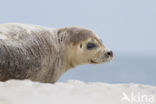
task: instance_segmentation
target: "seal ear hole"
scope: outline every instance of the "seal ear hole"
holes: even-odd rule
[[[80,44],[80,48],[82,48],[82,44]]]

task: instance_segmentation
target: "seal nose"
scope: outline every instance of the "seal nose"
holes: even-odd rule
[[[112,57],[113,57],[113,52],[112,51],[108,51],[106,54],[107,56]]]

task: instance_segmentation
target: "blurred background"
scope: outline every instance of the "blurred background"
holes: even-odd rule
[[[96,32],[103,40],[104,44],[108,47],[114,51],[115,57],[113,61],[105,64],[97,65],[86,65],[80,66],[67,72],[63,75],[59,81],[64,82],[68,80],[81,80],[87,82],[94,82],[117,83],[138,83],[143,84],[156,85],[156,0],[0,0],[0,23],[7,23],[14,22],[40,25],[54,28],[58,28],[68,26],[81,26],[89,28]]]

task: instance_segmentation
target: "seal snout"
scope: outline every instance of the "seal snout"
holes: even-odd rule
[[[109,51],[105,53],[108,58],[113,57],[113,52],[111,51]]]
[[[110,51],[104,51],[100,57],[95,58],[91,60],[91,63],[97,64],[101,64],[109,61],[112,60],[113,56],[113,52],[109,50]]]

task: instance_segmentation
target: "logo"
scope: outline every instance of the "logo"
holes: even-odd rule
[[[131,103],[132,104],[154,104],[154,95],[150,95],[139,93],[137,93],[131,92],[130,95],[128,95],[124,92],[123,91],[121,101],[126,101]]]

